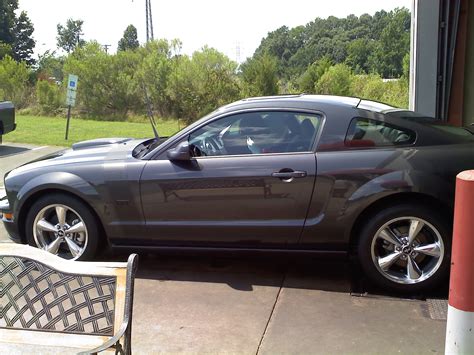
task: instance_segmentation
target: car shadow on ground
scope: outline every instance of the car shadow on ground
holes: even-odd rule
[[[268,255],[224,257],[209,255],[171,255],[154,252],[152,253],[139,253],[139,265],[137,277],[145,279],[214,283],[224,283],[237,290],[244,291],[252,291],[255,286],[285,287],[289,288],[312,289],[324,291],[349,293],[351,290],[350,267],[346,259],[319,259],[312,257],[279,256],[277,257]],[[107,253],[100,258],[112,261],[126,260],[127,252],[121,251],[112,255]]]
[[[12,146],[2,145],[0,143],[0,158],[4,157],[11,156],[23,153],[26,151],[30,150],[29,148]]]
[[[430,298],[441,299],[446,299],[448,294],[448,285],[426,293],[407,296],[403,294],[380,289],[365,278],[357,262],[348,258],[325,258],[289,256],[272,256],[268,255],[223,257],[211,255],[179,255],[164,253],[154,252],[152,253],[139,253],[139,265],[137,278],[164,281],[215,283],[223,283],[236,290],[243,291],[251,291],[257,286],[281,287],[344,293],[362,297],[400,298],[418,300],[425,300]],[[127,259],[128,252],[122,250],[113,254],[106,253],[99,259],[111,261],[123,261]]]

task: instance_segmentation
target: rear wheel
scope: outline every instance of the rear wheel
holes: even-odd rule
[[[89,260],[96,254],[100,234],[96,219],[87,206],[79,200],[70,196],[61,194],[55,194],[50,196],[46,196],[38,200],[32,207],[28,214],[26,221],[26,235],[29,244],[59,256],[65,259],[76,260]]]
[[[449,271],[450,240],[451,234],[448,225],[442,217],[430,209],[424,206],[399,205],[383,210],[372,217],[362,230],[358,250],[359,260],[364,271],[371,280],[383,288],[404,292],[422,292],[434,287],[445,281]]]

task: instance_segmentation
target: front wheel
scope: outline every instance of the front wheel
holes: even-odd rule
[[[407,293],[424,292],[438,285],[447,279],[449,271],[450,240],[451,234],[449,227],[443,218],[433,211],[423,206],[400,205],[388,208],[374,215],[362,230],[358,247],[359,261],[366,275],[375,283],[383,288]]]
[[[26,232],[27,240],[29,244],[69,260],[90,260],[95,254],[98,247],[99,229],[95,218],[87,206],[79,200],[70,196],[61,194],[55,194],[43,197],[34,203],[27,216],[26,223]]]

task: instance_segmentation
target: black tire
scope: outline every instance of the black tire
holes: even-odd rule
[[[70,209],[67,215],[69,216],[69,220],[76,218],[75,220],[81,219],[86,228],[87,242],[84,243],[83,250],[80,256],[73,260],[92,260],[97,252],[100,240],[100,230],[98,222],[96,218],[88,206],[78,199],[66,194],[56,193],[50,195],[44,196],[35,202],[30,209],[27,215],[26,222],[26,236],[28,244],[35,247],[40,247],[35,240],[34,229],[35,220],[40,212],[48,206],[58,205],[62,205]],[[52,236],[52,233],[46,232],[48,236]],[[61,253],[58,253],[59,256],[64,257]]]
[[[406,294],[419,294],[427,291],[446,282],[449,276],[451,241],[451,230],[450,225],[445,218],[435,211],[424,205],[416,205],[400,204],[383,210],[371,216],[361,230],[358,246],[358,259],[365,274],[372,282],[383,289]],[[431,256],[418,252],[409,245],[396,246],[379,237],[381,228],[388,223],[397,228],[393,229],[399,241],[407,242],[410,221],[407,217],[413,217],[427,223],[418,234],[418,239],[433,240],[441,239],[442,241],[439,253],[440,257]],[[414,263],[417,267],[424,264],[427,271],[422,273],[419,279],[408,277],[409,263]],[[377,258],[394,255],[401,255],[384,271]],[[406,280],[401,280],[404,266],[406,270]],[[422,266],[419,270],[425,271]],[[386,255],[378,255],[386,252]],[[436,244],[431,241],[431,245]],[[400,272],[400,280],[398,277]]]

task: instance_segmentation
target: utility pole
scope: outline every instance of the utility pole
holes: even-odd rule
[[[154,36],[153,21],[152,17],[151,0],[145,0],[146,6],[146,42],[149,42],[150,40],[154,40]]]
[[[112,46],[109,44],[104,44],[103,47],[105,51],[106,54],[108,54],[108,48]]]
[[[151,0],[145,0],[146,2],[146,39],[148,43],[150,40],[154,40],[153,20],[152,17]]]
[[[241,45],[239,41],[237,41],[236,44],[236,61],[240,66],[241,58]]]

